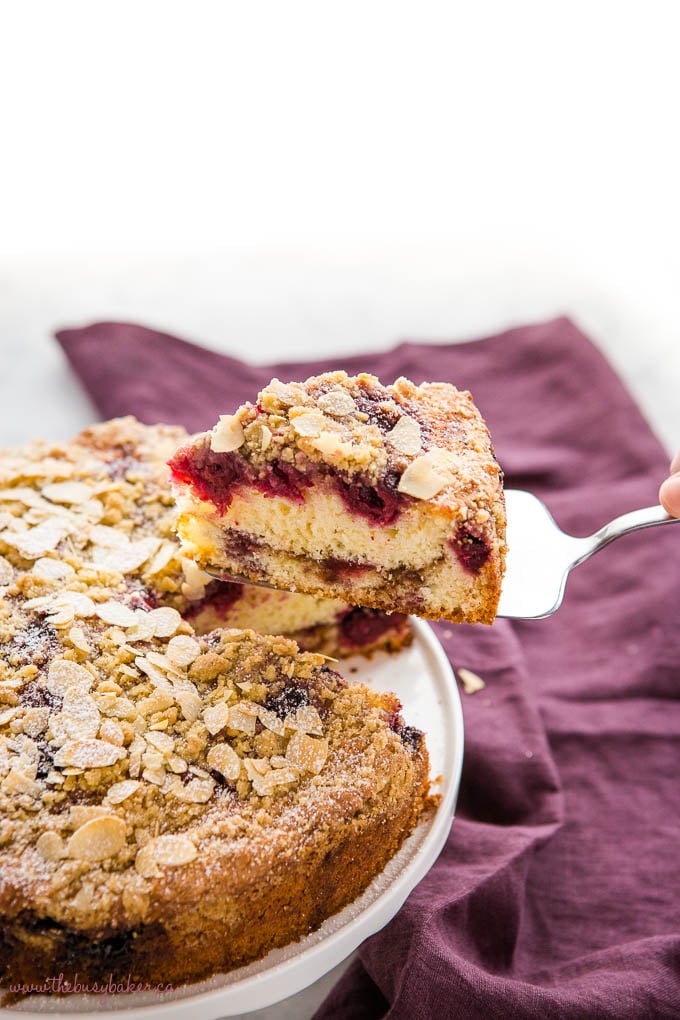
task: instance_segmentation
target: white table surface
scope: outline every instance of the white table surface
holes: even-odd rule
[[[670,450],[680,443],[680,346],[675,318],[647,287],[634,292],[593,275],[586,283],[568,272],[538,273],[524,262],[509,272],[491,259],[476,269],[444,249],[424,249],[416,257],[412,251],[382,251],[354,258],[295,252],[191,257],[17,259],[0,261],[0,343],[5,366],[0,378],[0,442],[7,444],[42,435],[64,438],[92,420],[92,409],[50,335],[56,327],[77,325],[98,319],[128,319],[156,326],[232,354],[262,362],[282,358],[335,353],[340,367],[343,354],[388,346],[401,339],[465,339],[513,325],[568,312],[599,343],[635,394],[650,422]],[[248,1014],[251,1020],[302,1020],[311,1016],[344,969],[344,964],[303,992],[274,1007]]]
[[[680,319],[675,281],[642,276],[634,285],[620,264],[606,268],[573,259],[558,258],[540,247],[514,257],[470,247],[425,245],[404,247],[267,252],[227,252],[223,254],[172,256],[84,255],[0,258],[0,350],[4,358],[0,381],[0,443],[14,443],[39,434],[63,439],[90,421],[93,411],[50,334],[57,328],[106,319],[137,321],[255,362],[323,355],[337,356],[387,347],[401,340],[465,340],[523,323],[569,313],[602,349],[636,397],[653,427],[670,452],[680,445]]]

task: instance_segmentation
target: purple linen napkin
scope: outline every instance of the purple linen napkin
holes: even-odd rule
[[[395,919],[362,946],[359,956],[316,1015],[350,1020],[458,1018],[465,1020],[675,1018],[680,1016],[680,538],[671,528],[626,537],[578,569],[571,578],[564,607],[550,620],[531,622],[498,621],[492,628],[437,625],[437,632],[454,666],[470,668],[486,680],[485,690],[464,699],[467,748],[457,818],[442,856]],[[373,372],[388,382],[402,374],[416,380],[444,380],[471,389],[489,425],[508,486],[528,488],[546,500],[560,525],[576,534],[589,533],[619,513],[653,503],[668,460],[620,381],[590,341],[568,320],[560,319],[462,345],[405,343],[388,352],[321,361],[255,367],[139,326],[108,323],[58,333],[58,339],[102,416],[133,413],[145,422],[170,421],[199,430],[252,395],[274,375],[290,380],[331,368]]]

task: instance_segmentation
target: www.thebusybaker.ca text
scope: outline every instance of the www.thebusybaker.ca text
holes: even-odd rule
[[[10,985],[10,992],[18,995],[37,994],[129,994],[139,992],[152,992],[161,993],[173,991],[173,984],[160,982],[156,984],[134,981],[129,973],[125,978],[114,978],[113,973],[109,974],[107,981],[80,982],[77,971],[72,980],[67,979],[62,972],[57,976],[49,976],[41,983],[19,983]]]

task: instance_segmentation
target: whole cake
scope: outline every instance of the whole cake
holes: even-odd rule
[[[150,429],[126,420],[92,428],[70,443],[32,445],[0,456],[0,968],[3,984],[43,982],[46,975],[77,972],[81,981],[98,980],[112,972],[143,981],[178,984],[239,965],[310,931],[362,891],[414,827],[428,796],[428,760],[422,734],[404,724],[396,698],[344,681],[319,655],[300,651],[292,640],[231,629],[197,635],[184,617],[206,597],[206,579],[190,561],[181,559],[172,532],[172,497],[159,482],[160,461],[185,438],[178,429]]]
[[[459,622],[493,622],[498,604],[505,557],[505,513],[501,474],[485,424],[469,393],[443,383],[416,385],[403,378],[385,387],[373,376],[333,372],[296,383],[271,382],[252,404],[244,404],[232,415],[224,415],[213,429],[181,447],[170,461],[180,515],[178,525],[184,553],[209,572],[270,584],[277,588],[346,600],[356,605]]]

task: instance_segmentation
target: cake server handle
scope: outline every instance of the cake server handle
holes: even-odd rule
[[[505,492],[507,512],[507,564],[497,616],[516,619],[541,619],[553,614],[562,604],[569,572],[607,545],[626,534],[658,525],[677,523],[680,519],[670,516],[660,504],[628,512],[618,516],[589,536],[576,537],[562,531],[543,502],[529,492],[509,489]]]

